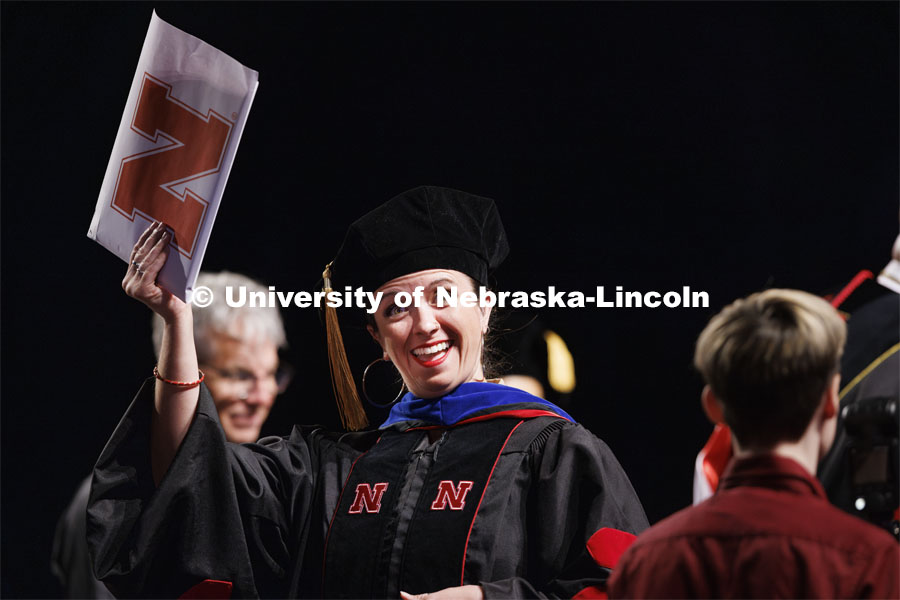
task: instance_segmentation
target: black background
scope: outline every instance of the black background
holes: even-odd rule
[[[862,268],[881,269],[898,229],[898,3],[299,4],[133,3],[26,4],[3,2],[2,25],[2,594],[12,598],[56,595],[48,571],[54,524],[153,363],[148,311],[120,291],[125,264],[85,237],[153,7],[164,20],[212,44],[260,73],[260,84],[203,266],[245,272],[283,290],[312,289],[351,220],[399,192],[422,183],[452,187],[496,198],[510,237],[512,254],[498,275],[501,290],[593,290],[596,285],[663,291],[687,286],[710,293],[710,309],[558,309],[540,312],[542,319],[565,337],[575,357],[579,383],[571,412],[616,451],[654,522],[689,503],[693,461],[711,429],[699,409],[700,380],[690,367],[694,339],[710,315],[736,297],[773,285],[832,292]],[[302,375],[278,404],[263,433],[287,433],[293,420],[338,425],[325,363],[324,334],[316,310],[291,308],[284,315],[292,344],[288,358]],[[378,354],[361,336],[350,352],[357,371]]]

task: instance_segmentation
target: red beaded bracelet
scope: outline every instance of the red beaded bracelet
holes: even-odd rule
[[[154,366],[153,375],[159,380],[171,385],[186,388],[190,388],[198,386],[205,379],[205,375],[202,371],[198,369],[200,377],[198,380],[191,382],[183,382],[166,379],[158,372],[158,366]]]

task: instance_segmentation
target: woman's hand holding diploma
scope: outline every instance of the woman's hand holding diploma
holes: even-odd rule
[[[172,235],[160,221],[150,226],[135,244],[122,286],[128,295],[140,301],[162,317],[165,323],[157,370],[154,410],[151,425],[151,458],[154,481],[158,485],[172,461],[193,419],[199,396],[199,385],[181,385],[165,382],[196,382],[200,377],[193,336],[192,314],[190,306],[157,284],[157,277],[167,259]]]

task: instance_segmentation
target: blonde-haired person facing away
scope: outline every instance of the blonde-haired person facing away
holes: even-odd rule
[[[846,326],[835,310],[822,299],[802,291],[771,289],[733,302],[713,318],[698,338],[694,362],[706,382],[701,397],[703,409],[711,420],[731,427],[734,456],[714,495],[703,503],[678,512],[643,533],[622,557],[610,581],[610,598],[898,598],[898,544],[889,534],[832,506],[814,475],[818,461],[833,443],[837,416],[840,360],[846,336]]]

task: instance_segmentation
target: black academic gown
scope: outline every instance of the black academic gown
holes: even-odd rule
[[[442,430],[432,443],[426,430],[404,422],[383,430],[340,435],[297,426],[287,438],[266,437],[255,444],[226,443],[209,392],[202,386],[197,415],[162,483],[155,489],[150,469],[149,428],[154,382],[147,380],[96,463],[88,520],[88,537],[97,574],[117,595],[135,597],[178,597],[198,585],[220,585],[216,593],[240,597],[399,597],[399,590],[417,594],[465,584],[481,584],[486,597],[586,597],[602,591],[619,552],[648,524],[640,502],[622,469],[607,446],[581,426],[555,416],[539,416],[544,406],[515,405],[515,410],[490,410],[480,417]]]
[[[878,399],[885,403],[900,400],[900,316],[900,296],[870,280],[861,285],[840,308],[849,312],[847,323],[847,341],[841,361],[841,398],[836,437],[831,449],[818,465],[818,476],[832,503],[849,513],[863,518],[894,533],[893,514],[897,507],[897,414],[886,414],[880,419],[872,419],[868,435],[855,440],[849,433],[844,421],[845,409]],[[855,475],[853,453],[860,450],[860,457],[869,455],[872,443],[887,446],[887,457],[882,471],[872,473],[855,487],[853,482]],[[863,513],[856,509],[855,501],[863,489],[886,501],[884,507],[867,506]],[[889,494],[883,493],[892,485],[894,490]],[[879,463],[869,463],[870,467]]]
[[[53,541],[51,560],[51,570],[60,584],[66,598],[86,598],[107,600],[114,598],[104,585],[93,576],[93,571],[88,554],[86,538],[86,514],[91,482],[91,475],[83,479],[71,501],[58,521]]]

